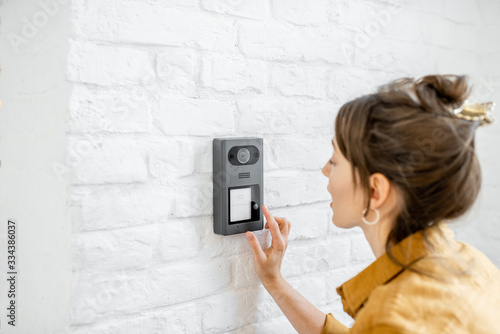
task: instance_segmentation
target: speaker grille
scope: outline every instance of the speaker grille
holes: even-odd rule
[[[247,172],[243,173],[239,173],[239,179],[248,178],[250,178],[250,172]]]

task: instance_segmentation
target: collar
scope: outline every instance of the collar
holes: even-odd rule
[[[373,290],[377,287],[386,283],[403,271],[404,268],[396,264],[384,253],[366,268],[358,274],[335,289],[341,297],[344,309],[349,315],[354,316],[367,300]],[[427,255],[429,251],[423,238],[423,231],[419,231],[402,240],[402,241],[391,248],[393,254],[399,261],[407,265]],[[454,233],[443,220],[426,229],[428,238],[433,244],[438,249],[442,247],[444,239],[453,239]]]

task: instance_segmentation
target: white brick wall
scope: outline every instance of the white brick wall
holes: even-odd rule
[[[37,0],[1,3],[0,50],[0,98],[4,103],[0,112],[1,181],[1,220],[14,216],[21,220],[23,271],[20,318],[26,319],[24,332],[65,333],[291,333],[295,331],[260,283],[254,271],[251,253],[244,235],[224,237],[212,233],[212,138],[227,136],[255,136],[264,137],[265,200],[274,215],[287,217],[294,223],[282,271],[289,282],[321,310],[335,314],[345,325],[353,322],[344,312],[335,288],[375,259],[360,229],[342,230],[332,225],[325,177],[320,172],[330,153],[337,108],[350,99],[373,91],[376,86],[398,77],[440,73],[469,74],[475,86],[473,97],[480,101],[495,100],[500,104],[500,38],[498,34],[500,4],[486,0],[424,0],[399,4],[386,0],[355,1],[303,0],[126,0],[60,0],[60,10],[21,45],[13,45],[9,33],[23,34],[24,22],[42,10]],[[473,244],[500,266],[498,193],[500,160],[494,153],[500,141],[498,124],[478,130],[477,146],[483,172],[483,192],[472,212],[452,226],[459,239]],[[269,230],[256,233],[264,248],[270,244]],[[0,328],[8,333],[1,317]]]

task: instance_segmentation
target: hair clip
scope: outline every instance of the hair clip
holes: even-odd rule
[[[454,109],[454,113],[457,117],[468,120],[473,121],[480,121],[480,125],[484,123],[492,123],[496,120],[492,116],[492,112],[496,106],[496,102],[478,103],[474,103],[466,99],[460,108]]]

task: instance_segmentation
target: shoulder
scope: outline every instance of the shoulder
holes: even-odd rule
[[[427,332],[432,333],[442,332],[455,328],[463,328],[477,325],[478,321],[485,323],[492,322],[494,318],[493,311],[500,306],[500,272],[486,256],[470,245],[459,242],[460,246],[459,254],[465,259],[473,261],[468,274],[462,275],[455,274],[443,267],[457,268],[456,258],[447,256],[439,258],[428,257],[422,260],[416,267],[444,279],[438,280],[406,269],[389,282],[374,289],[365,303],[356,316],[355,325],[367,332],[377,328],[391,328],[394,332],[415,333]],[[482,306],[478,307],[478,301]]]
[[[469,256],[468,257],[474,260],[474,265],[473,269],[476,273],[480,273],[484,275],[491,276],[491,275],[499,277],[500,271],[490,259],[483,253],[479,250],[473,246],[464,242],[460,241],[455,241],[459,248],[460,248],[459,253],[465,257]]]

